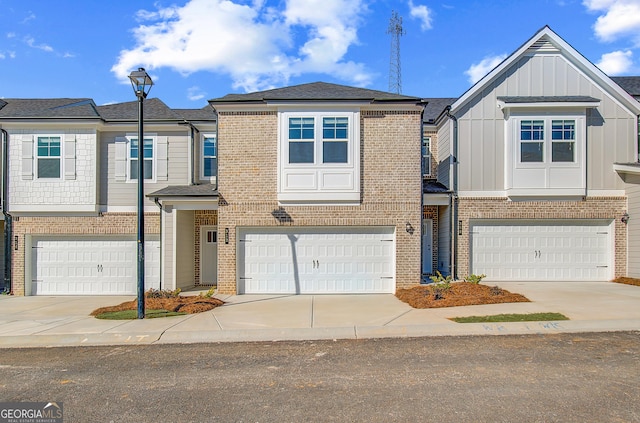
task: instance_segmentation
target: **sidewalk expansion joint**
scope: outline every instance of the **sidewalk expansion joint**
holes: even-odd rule
[[[413,310],[408,310],[404,312],[393,318],[382,325],[382,326],[386,326],[403,316],[407,314]]]

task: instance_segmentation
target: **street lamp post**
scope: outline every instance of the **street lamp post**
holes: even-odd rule
[[[145,315],[145,303],[144,294],[145,288],[144,284],[145,278],[144,243],[144,134],[143,123],[144,119],[143,110],[143,103],[153,85],[153,81],[147,73],[144,68],[138,68],[137,72],[133,70],[129,76],[134,92],[138,99],[139,108],[138,121],[138,143],[137,158],[138,176],[137,231],[137,298],[138,302],[137,313],[137,319],[144,319]]]

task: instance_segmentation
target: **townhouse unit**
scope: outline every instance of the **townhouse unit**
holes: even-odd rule
[[[389,293],[424,282],[437,271],[447,275],[485,274],[488,280],[608,280],[621,275],[640,277],[640,170],[638,155],[639,77],[610,78],[546,26],[459,98],[423,98],[319,82],[245,94],[232,94],[212,100],[203,109],[171,109],[157,98],[145,101],[144,158],[138,163],[137,102],[98,106],[90,99],[0,99],[0,126],[3,143],[3,209],[5,285],[18,295],[135,294],[136,287],[137,168],[144,165],[146,288],[173,289],[217,285],[219,293],[244,294]]]

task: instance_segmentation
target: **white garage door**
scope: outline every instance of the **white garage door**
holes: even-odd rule
[[[608,280],[612,278],[612,250],[611,222],[582,220],[578,221],[514,221],[476,222],[471,225],[471,266],[473,274],[486,274],[488,280]]]
[[[100,240],[87,238],[88,239],[60,239],[56,240],[42,239],[34,240],[32,248],[32,274],[31,295],[122,295],[135,294],[137,290],[137,241],[128,239],[104,239]],[[145,290],[159,287],[159,279],[160,246],[158,240],[145,240]]]
[[[244,228],[239,230],[238,261],[238,292],[249,294],[279,293],[294,294],[357,293],[395,293],[394,265],[395,247],[394,227],[345,228],[335,227],[322,228]]]

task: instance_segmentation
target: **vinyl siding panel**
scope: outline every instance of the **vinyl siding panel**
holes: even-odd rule
[[[630,277],[640,278],[640,175],[627,175],[628,212],[630,218],[627,225],[628,237],[628,249],[627,254],[628,270],[627,274]]]
[[[176,288],[184,289],[194,286],[195,282],[194,265],[195,261],[194,246],[195,242],[194,227],[194,211],[186,210],[175,210],[175,241],[174,255]]]
[[[441,272],[444,275],[449,275],[451,270],[450,268],[451,248],[451,225],[450,206],[443,206],[438,208],[438,249],[437,270]]]
[[[437,138],[437,154],[436,158],[437,166],[437,173],[438,181],[450,188],[450,157],[451,145],[450,143],[453,123],[446,118],[444,122],[438,129]]]
[[[123,132],[101,132],[100,155],[101,160],[100,165],[102,169],[100,183],[100,204],[111,206],[128,206],[135,207],[137,203],[137,182],[116,181],[116,139],[127,135]],[[145,181],[145,194],[156,191],[170,185],[188,185],[190,180],[188,163],[189,159],[190,138],[187,132],[156,132],[148,131],[160,137],[167,137],[168,147],[167,153],[168,157],[168,176],[166,180],[156,180],[155,182]],[[154,204],[152,200],[147,199],[145,206],[150,206]]]
[[[162,287],[165,289],[176,289],[174,267],[174,252],[175,248],[174,243],[174,214],[176,211],[171,208],[165,208],[163,211],[161,232],[162,240]]]
[[[589,111],[586,137],[587,149],[587,189],[598,190],[624,190],[624,184],[611,168],[612,163],[634,161],[634,127],[637,118],[599,87],[588,79],[562,56],[554,53],[521,58],[461,109],[454,111],[459,123],[459,154],[460,170],[459,191],[479,190],[486,191],[499,191],[505,189],[505,136],[504,129],[505,115],[497,106],[497,96],[567,96],[572,95],[591,96],[602,101],[597,109]]]

